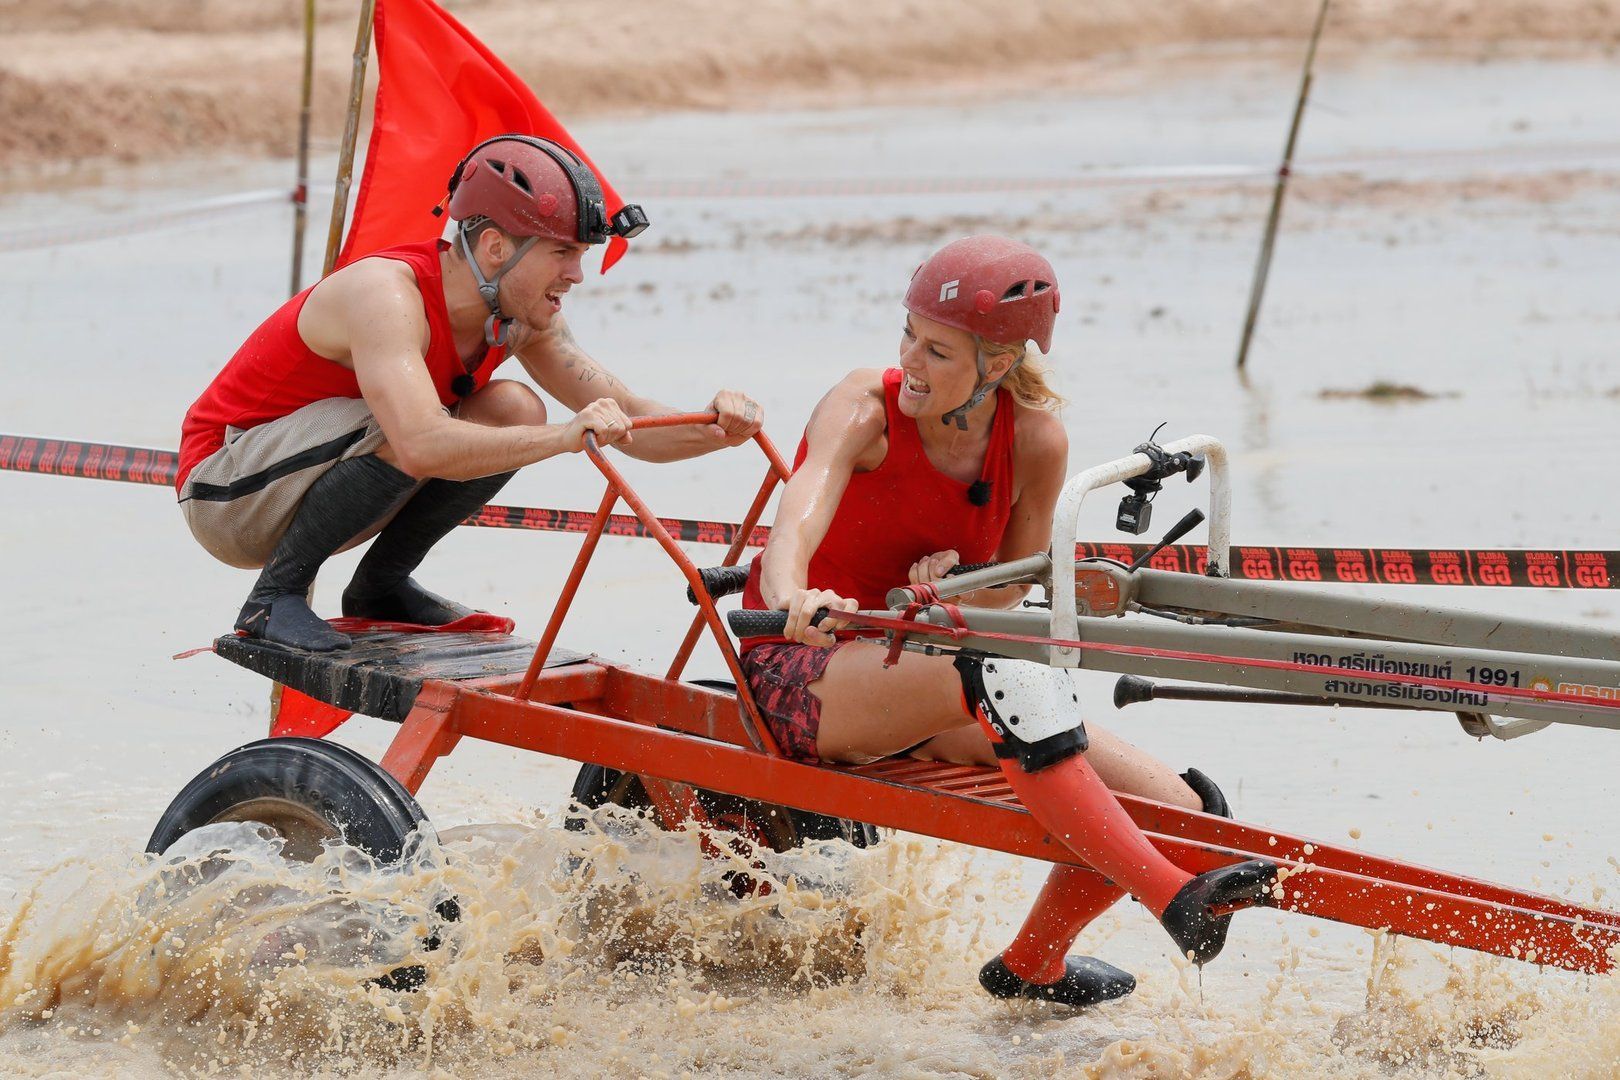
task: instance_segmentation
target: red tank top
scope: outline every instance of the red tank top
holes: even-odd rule
[[[296,329],[299,315],[314,285],[287,301],[253,332],[190,408],[183,420],[176,490],[182,490],[192,468],[224,445],[226,426],[247,429],[290,414],[318,400],[337,397],[361,398],[355,372],[312,351]],[[471,373],[473,385],[460,395],[451,388],[454,380],[469,373],[457,351],[445,302],[440,262],[441,241],[432,240],[386,248],[367,257],[395,259],[412,267],[422,299],[431,335],[425,361],[441,403],[447,406],[488,383],[501,358],[499,349],[486,350]]]
[[[906,584],[909,569],[920,557],[954,548],[964,563],[986,562],[995,558],[1010,517],[1013,480],[1014,403],[1006,389],[998,389],[990,439],[980,477],[991,484],[988,504],[975,507],[968,499],[969,484],[941,473],[927,458],[915,420],[901,413],[897,400],[903,373],[898,368],[885,371],[883,380],[888,445],[884,460],[876,469],[852,474],[828,532],[809,562],[808,587],[830,589],[868,609],[886,609],[886,591]],[[754,559],[742,602],[745,608],[764,609],[760,580],[762,559]],[[801,438],[794,467],[803,464],[808,444]],[[752,639],[756,645],[770,639]]]

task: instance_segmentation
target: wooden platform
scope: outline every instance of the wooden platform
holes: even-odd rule
[[[448,633],[375,633],[356,634],[351,649],[314,653],[236,635],[219,637],[213,651],[227,660],[338,708],[399,723],[408,714],[425,680],[458,682],[507,678],[522,675],[534,654],[535,642],[507,635]],[[583,662],[587,656],[556,646],[547,661],[547,669]]]

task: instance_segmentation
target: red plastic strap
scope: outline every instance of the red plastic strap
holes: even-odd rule
[[[284,737],[295,736],[321,738],[329,734],[351,717],[352,713],[284,686],[281,691],[279,706],[271,732],[272,737]]]
[[[927,606],[940,602],[936,586],[931,582],[922,582],[911,585],[910,590],[917,603],[922,606]]]
[[[515,628],[515,621],[509,618],[485,612],[475,612],[452,622],[440,625],[429,625],[349,617],[339,617],[326,620],[334,629],[347,634],[374,632],[403,633],[482,633],[510,635]]]
[[[908,587],[915,600],[902,611],[901,619],[915,624],[918,613],[926,607],[937,606],[944,610],[954,628],[965,629],[966,623],[957,605],[940,602],[935,584],[929,582],[921,582]],[[890,645],[883,662],[885,669],[894,666],[898,661],[908,635],[905,630],[895,630]]]
[[[882,664],[885,669],[893,667],[897,663],[902,652],[908,635],[908,631],[896,629],[893,634]],[[915,625],[916,616],[926,604],[919,602],[912,602],[906,606],[899,618]]]

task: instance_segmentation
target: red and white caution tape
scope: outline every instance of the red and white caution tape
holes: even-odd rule
[[[1567,589],[1608,589],[1620,587],[1620,551],[1553,549],[1503,549],[1232,546],[1231,577],[1252,580]],[[0,470],[173,486],[177,476],[177,453],[166,450],[74,440],[0,434]],[[551,532],[586,533],[594,516],[593,512],[490,504],[463,523],[469,526]],[[731,544],[739,527],[736,523],[702,519],[660,518],[663,527],[680,542]],[[1148,565],[1159,570],[1202,573],[1208,557],[1203,545],[1174,545],[1159,552]],[[1076,546],[1078,557],[1104,557],[1130,562],[1148,549],[1146,544],[1083,541]],[[607,535],[637,537],[650,536],[640,521],[631,515],[612,515]],[[759,525],[748,539],[749,546],[763,547],[770,529]]]
[[[61,222],[0,230],[0,253],[37,250],[84,242],[129,236],[187,226],[205,220],[216,219],[275,205],[292,205],[295,197],[294,189],[267,189],[218,197],[194,203],[76,222]]]
[[[1223,181],[1266,181],[1275,177],[1276,167],[1270,164],[1198,163],[1174,165],[1084,167],[1060,176],[773,178],[737,179],[710,178],[678,179],[649,178],[635,185],[642,200],[693,198],[820,198],[1058,192],[1093,188],[1192,185]],[[69,244],[142,234],[298,200],[295,189],[269,189],[222,196],[188,204],[92,220],[0,229],[0,253],[36,250]],[[1534,166],[1612,168],[1620,158],[1620,143],[1575,143],[1501,148],[1463,148],[1447,151],[1370,153],[1325,157],[1294,165],[1295,175],[1355,175],[1366,169],[1399,165],[1427,167],[1478,164],[1494,172]]]

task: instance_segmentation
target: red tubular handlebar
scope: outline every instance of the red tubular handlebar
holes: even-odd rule
[[[718,412],[642,416],[631,418],[631,430],[638,430],[689,425],[713,424],[718,422]]]
[[[747,688],[737,653],[730,641],[715,605],[702,583],[697,567],[605,455],[593,431],[587,429],[582,439],[584,452],[606,479],[606,491],[526,673],[515,692],[517,700],[528,700],[562,625],[598,541],[606,528],[613,507],[621,498],[679,568],[700,609],[678,651],[666,678],[677,680],[705,624],[709,627],[737,686],[743,726],[754,748],[780,758],[781,752]],[[790,470],[762,429],[752,437],[771,465],[722,565],[735,565],[776,484],[788,479]],[[716,423],[716,412],[630,418],[632,429]]]
[[[681,426],[714,424],[718,422],[718,412],[688,413],[630,417],[631,431]],[[765,455],[778,479],[785,482],[789,477],[791,470],[774,445],[765,434],[763,428],[754,434],[753,439]],[[584,443],[587,454],[594,457],[600,450],[594,432],[586,429]]]

